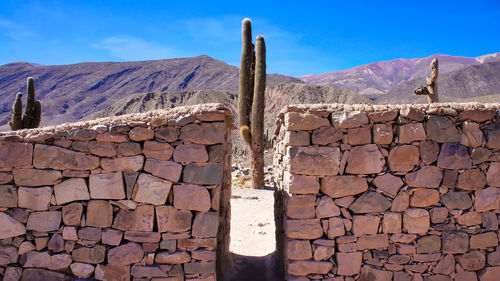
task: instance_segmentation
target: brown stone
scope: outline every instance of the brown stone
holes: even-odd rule
[[[467,109],[460,113],[458,117],[458,121],[471,120],[477,122],[483,122],[491,119],[495,117],[497,113],[496,112],[495,110],[480,108],[476,108],[472,109]]]
[[[384,212],[383,225],[383,232],[386,233],[399,233],[401,232],[402,222],[401,214],[397,213],[390,212],[386,212],[385,214]]]
[[[188,263],[184,264],[184,269],[185,273],[190,274],[215,274],[216,270],[216,267],[215,262],[190,262],[192,263]]]
[[[467,234],[462,232],[444,232],[442,236],[442,249],[443,253],[457,254],[461,254],[466,253],[469,247],[469,238]]]
[[[81,203],[72,203],[67,205],[63,206],[62,211],[62,219],[64,224],[66,225],[70,225],[79,226],[80,224],[81,217],[83,212],[83,207]]]
[[[204,145],[198,144],[191,144],[181,144],[176,147],[173,153],[173,157],[174,161],[185,164],[194,162],[201,163],[208,161],[208,154],[206,149]]]
[[[16,247],[9,245],[4,245],[0,246],[0,265],[4,266],[13,263],[17,263],[18,261],[18,252]]]
[[[33,267],[47,268],[49,266],[51,257],[49,253],[47,252],[40,252],[32,251],[23,255],[20,260],[20,263],[24,268]]]
[[[414,234],[424,234],[428,231],[430,224],[430,218],[428,210],[412,208],[405,211],[403,220],[404,224],[404,229],[407,233]]]
[[[393,135],[392,125],[390,124],[374,124],[372,133],[373,135],[373,142],[376,144],[381,144],[383,145],[392,143]]]
[[[482,220],[481,214],[478,213],[474,211],[470,211],[472,212],[467,212],[457,216],[457,222],[462,225],[469,226],[477,225],[481,224]]]
[[[430,139],[439,143],[455,143],[459,141],[460,136],[453,122],[449,119],[443,116],[435,115],[430,115],[427,122],[426,127],[427,131],[427,135]]]
[[[113,219],[113,209],[111,204],[106,201],[98,200],[93,200],[88,202],[86,217],[86,226],[105,227],[110,227],[112,223]]]
[[[0,172],[0,184],[4,184],[9,183],[12,181],[13,177],[12,173],[8,172]]]
[[[417,238],[417,235],[411,234],[397,233],[399,234],[395,234],[391,235],[391,242],[398,243],[405,243],[409,244],[414,242]]]
[[[372,183],[385,193],[392,197],[396,196],[399,190],[403,185],[403,182],[400,177],[394,176],[390,173],[386,173],[386,174],[378,176],[374,179]]]
[[[384,249],[388,247],[389,243],[387,234],[377,234],[375,235],[368,235],[359,237],[357,243],[357,249],[359,250],[374,249]]]
[[[456,273],[454,281],[478,281],[477,276],[475,272],[465,271],[461,271],[463,272],[458,272]]]
[[[59,182],[61,178],[61,171],[48,170],[26,169],[14,169],[12,173],[15,181],[16,185],[21,186],[19,185],[28,186],[36,186],[53,185]]]
[[[357,236],[360,236],[366,234],[377,234],[379,226],[380,221],[380,217],[371,215],[363,215],[361,216],[354,216],[353,218],[353,222],[352,233]]]
[[[183,238],[178,240],[178,249],[183,250],[188,250],[190,251],[195,250],[199,248],[205,248],[209,250],[214,250],[216,247],[216,241],[218,241],[214,238],[196,239],[185,239]]]
[[[108,251],[107,260],[109,264],[116,264],[127,265],[139,262],[141,261],[144,255],[142,248],[139,244],[132,242],[125,244],[118,247],[113,248]]]
[[[60,252],[64,250],[64,241],[61,235],[57,233],[55,234],[53,234],[48,243],[48,249],[52,251],[53,252]]]
[[[177,130],[175,128],[171,127],[162,127],[158,129],[155,134],[155,138],[158,139],[168,142],[174,142],[177,140],[178,136]]]
[[[429,165],[436,161],[438,157],[439,151],[439,144],[433,141],[421,141],[419,145],[420,156],[422,160],[425,164]]]
[[[325,274],[329,272],[333,268],[333,264],[329,262],[325,261],[291,261],[288,265],[288,273],[294,276],[306,276],[309,274]]]
[[[65,170],[62,172],[62,176],[63,178],[66,177],[71,178],[75,177],[82,178],[87,178],[89,177],[90,171],[79,171],[69,170]]]
[[[484,268],[486,259],[484,253],[483,253],[479,251],[473,251],[460,256],[459,256],[458,260],[460,264],[465,270],[474,271]]]
[[[8,208],[17,207],[18,199],[16,186],[14,185],[0,185],[0,207],[4,208]]]
[[[201,212],[203,213],[198,213],[195,217],[193,224],[192,232],[192,236],[196,238],[203,238],[216,237],[219,225],[218,216],[217,212]]]
[[[366,113],[368,114],[369,119],[375,123],[382,122],[393,121],[398,116],[399,110],[396,108],[383,108],[382,110],[378,110],[371,112]]]
[[[415,187],[436,188],[440,186],[441,181],[443,177],[443,173],[441,169],[435,166],[426,166],[414,172],[408,173],[405,177],[406,182],[408,186]]]
[[[131,142],[126,142],[118,144],[117,149],[117,156],[119,157],[134,156],[142,153],[142,151],[141,147],[139,143]]]
[[[482,281],[495,281],[497,280],[499,275],[500,275],[500,266],[495,266],[497,267],[489,267],[482,271],[479,275],[479,280]]]
[[[288,147],[287,155],[291,156],[289,165],[290,169],[290,173],[297,174],[301,174],[317,176],[326,176],[338,174],[340,159],[340,149],[337,147]]]
[[[117,246],[120,244],[123,234],[122,232],[114,229],[108,228],[107,229],[103,229],[101,233],[101,242],[104,244],[113,246]]]
[[[154,222],[154,206],[150,205],[140,205],[134,210],[119,210],[113,223],[112,227],[124,231],[152,231]]]
[[[488,160],[488,158],[492,155],[492,151],[489,150],[489,149],[482,147],[477,147],[472,150],[471,157],[474,165],[480,164]]]
[[[490,149],[500,149],[500,124],[496,123],[491,123],[485,128],[484,132],[487,140],[486,147]]]
[[[468,151],[466,147],[458,144],[444,143],[441,148],[438,158],[437,166],[442,168],[449,169],[471,169],[472,165],[472,161],[469,155]]]
[[[339,128],[353,128],[368,124],[369,120],[366,114],[366,113],[359,111],[342,111],[338,112],[333,112],[331,115],[331,120],[334,127]]]
[[[85,180],[81,178],[71,178],[64,181],[54,186],[54,194],[56,199],[57,205],[65,204],[73,201],[88,200],[90,199],[89,192]]]
[[[79,239],[93,241],[100,241],[101,239],[101,228],[91,227],[83,227],[78,230],[78,235]]]
[[[176,252],[172,253],[168,252],[161,252],[157,253],[155,258],[155,262],[161,264],[182,264],[187,263],[191,261],[191,257],[189,253],[187,252],[181,251],[183,252]]]
[[[487,182],[485,174],[480,170],[478,169],[471,169],[463,172],[458,175],[458,181],[456,185],[457,188],[465,190],[478,190],[484,188]]]
[[[50,261],[50,262],[47,268],[50,270],[65,270],[70,266],[72,262],[72,258],[71,255],[64,253],[60,254],[58,254],[51,256]]]
[[[317,129],[313,131],[312,136],[312,144],[325,145],[331,144],[339,142],[343,138],[343,134],[341,130],[329,126],[327,127],[322,127]],[[301,142],[300,145],[309,145],[309,135],[307,134],[307,143],[304,141]],[[295,133],[308,133],[306,132],[301,131],[299,132],[293,132]],[[294,145],[289,142],[288,145]]]
[[[169,206],[156,206],[156,215],[158,226],[158,232],[182,232],[190,230],[191,228],[192,213],[187,210],[179,210],[173,207]]]
[[[357,274],[360,272],[362,260],[362,253],[360,252],[348,253],[340,253],[340,252],[335,255],[338,268],[337,270],[337,274],[343,276],[352,276]]]
[[[360,213],[376,213],[385,211],[391,207],[391,202],[381,194],[373,192],[369,192],[362,194],[359,198],[354,201],[354,203],[349,206],[349,209],[355,213],[359,214]]]
[[[144,170],[154,175],[165,179],[174,182],[178,182],[180,178],[182,169],[182,165],[176,162],[152,159],[147,159],[145,165]]]
[[[55,281],[62,281],[66,280],[65,275],[62,273],[46,270],[42,269],[30,268],[29,268],[24,270],[21,277],[21,281],[44,281],[48,280]]]
[[[192,251],[191,254],[192,258],[197,260],[204,261],[215,261],[216,259],[216,253],[215,251],[199,250],[195,250],[197,251]]]
[[[416,188],[412,194],[410,202],[410,206],[413,207],[421,208],[439,204],[440,199],[439,192],[436,190],[432,189],[420,188]]]
[[[306,218],[315,218],[315,206],[316,196],[312,195],[295,195],[290,197],[287,201],[286,206],[286,215],[291,218],[301,219]]]
[[[299,220],[286,220],[285,227],[285,232],[287,237],[293,239],[315,239],[320,238],[323,234],[323,229],[321,226],[319,219],[303,219]]]
[[[69,226],[65,226],[62,233],[62,238],[65,240],[74,241],[78,240],[77,231],[76,232],[76,227]]]
[[[500,205],[500,188],[493,187],[489,187],[484,189],[475,191],[474,209],[478,212],[483,212],[493,210],[498,210]]]
[[[42,211],[48,209],[50,201],[52,194],[52,187],[18,187],[18,207],[23,208],[34,210]]]
[[[93,199],[124,199],[125,196],[122,173],[120,172],[107,172],[109,173],[95,174],[90,175],[89,181],[90,197]]]
[[[481,131],[478,123],[471,122],[469,121],[465,121],[462,125],[462,131],[460,137],[460,144],[471,147],[478,147],[486,143],[482,131]]]
[[[133,242],[153,243],[157,243],[159,242],[161,238],[161,234],[158,232],[152,232],[132,231],[126,231],[124,237],[125,240]]]
[[[309,146],[311,137],[308,131],[286,131],[283,140],[286,145],[291,146]],[[323,142],[322,136],[319,140],[318,139],[318,137],[314,138],[314,132],[313,134],[313,144],[315,140],[316,141],[319,141]],[[341,136],[340,135],[340,140],[342,137],[342,132],[339,132]],[[320,130],[322,129],[317,129]]]
[[[162,142],[152,141],[145,141],[144,144],[143,152],[146,157],[161,160],[169,160],[174,152],[174,149],[170,144]]]
[[[354,176],[332,176],[328,177],[324,177],[321,182],[321,186],[320,188],[321,192],[333,198],[339,198],[351,195],[359,194],[368,190],[366,179],[360,177]]]
[[[74,151],[58,147],[40,144],[36,144],[35,146],[33,158],[33,165],[38,169],[46,169],[46,168],[58,170],[63,170],[67,169],[74,170],[91,170],[99,167],[99,157],[93,156],[80,152],[74,152]]]
[[[439,252],[441,248],[441,238],[437,236],[433,235],[429,236],[425,236],[419,239],[417,243],[417,253],[421,254],[422,253],[430,253]]]
[[[433,271],[433,273],[439,274],[450,275],[455,269],[455,259],[453,255],[449,254],[443,257],[436,266]]]
[[[409,206],[410,196],[408,192],[401,192],[396,196],[392,202],[391,211],[394,212],[403,212],[407,210]]]
[[[468,209],[473,206],[472,205],[472,201],[470,197],[466,192],[462,191],[453,192],[452,190],[442,195],[441,195],[441,202],[449,209]]]
[[[499,229],[499,225],[498,220],[496,216],[493,212],[485,212],[483,213],[482,214],[482,224],[483,228],[490,230],[497,230]]]
[[[8,142],[4,142],[0,144],[0,168],[23,167],[30,166],[32,162],[33,156],[33,145],[28,143]]]
[[[61,211],[49,211],[47,212],[36,212],[30,213],[27,224],[26,229],[29,230],[33,230],[39,232],[47,232],[54,231],[58,230],[60,225],[61,219]]]
[[[412,170],[414,166],[418,165],[419,161],[419,151],[416,146],[408,145],[402,145],[393,147],[390,151],[388,158],[388,165],[391,171],[396,172],[400,171],[405,172]]]
[[[185,142],[189,142],[203,144],[211,144],[224,143],[225,131],[225,126],[223,122],[214,122],[210,123],[190,124],[183,127],[182,126],[180,136],[179,138]]]
[[[112,157],[116,156],[116,150],[115,146],[111,143],[105,142],[99,142],[93,141],[89,143],[89,150],[92,154],[103,157]]]
[[[287,112],[284,116],[285,127],[289,131],[298,131],[313,130],[317,129],[321,127],[330,126],[330,122],[324,117],[308,113],[291,112]]]
[[[472,235],[470,238],[470,248],[473,249],[484,249],[498,246],[498,236],[496,232],[486,232],[480,234]]]
[[[315,249],[314,254],[314,260],[317,261],[327,260],[331,258],[335,252],[335,248],[333,247],[319,246]]]
[[[329,239],[333,239],[336,237],[345,235],[345,224],[343,218],[333,217],[328,219],[328,227],[327,236]]]
[[[288,240],[287,243],[286,250],[287,255],[286,255],[289,260],[307,260],[312,258],[312,250],[311,245],[309,240]]]
[[[221,163],[209,163],[205,164],[199,163],[192,163],[185,166],[183,170],[183,181],[187,183],[201,184],[206,185],[216,185],[221,183],[222,179],[222,167]]]
[[[99,280],[120,281],[129,281],[131,280],[130,271],[130,266],[126,265],[120,265],[108,264],[104,266],[102,265],[97,265],[95,271],[95,275],[94,273],[95,278]]]
[[[148,140],[153,138],[155,132],[151,129],[143,127],[136,127],[131,130],[130,130],[128,134],[130,139],[134,141],[143,141]]]
[[[153,176],[145,173],[140,173],[139,177],[137,181],[132,195],[132,199],[137,202],[143,203],[147,203],[155,205],[161,205],[165,204],[166,200],[171,188],[172,184],[171,182]]]
[[[399,140],[398,143],[406,144],[410,144],[414,141],[425,141],[426,139],[426,134],[422,123],[408,123],[410,124],[406,124],[398,126],[398,136]]]
[[[207,189],[201,186],[193,185],[187,185],[174,185],[173,189],[174,201],[174,207],[178,209],[193,210],[198,211],[205,212],[209,210],[211,205],[210,199],[210,195]]]
[[[70,265],[70,268],[73,275],[80,278],[89,278],[92,274],[94,271],[94,266],[92,265],[83,263],[75,262]]]
[[[348,129],[348,144],[351,145],[360,145],[367,144],[371,143],[372,138],[371,137],[371,132],[370,127],[360,127],[362,128],[358,128]]]
[[[327,218],[340,215],[340,209],[329,196],[322,196],[317,205],[315,210],[316,218]]]
[[[393,279],[393,274],[395,274],[391,271],[379,270],[367,265],[366,265],[362,267],[361,273],[360,280],[364,280],[385,281],[392,281]]]
[[[495,187],[500,187],[500,163],[491,163],[488,169],[487,176],[487,182],[488,186]]]
[[[105,142],[121,143],[129,141],[129,139],[127,135],[117,134],[113,133],[109,133],[105,132],[106,133],[99,133],[96,137],[96,141]]]
[[[104,171],[126,171],[130,172],[142,170],[144,161],[144,155],[137,155],[135,156],[126,157],[110,158],[102,158],[100,164]]]
[[[377,145],[373,144],[364,145],[353,147],[350,151],[348,159],[347,164],[346,172],[352,174],[373,174],[381,172],[384,168],[385,164],[385,160],[383,156],[378,149]]]
[[[106,249],[104,246],[100,245],[95,245],[97,246],[89,247],[83,247],[75,249],[72,252],[72,257],[74,261],[85,263],[94,264],[102,263],[105,259],[106,255]],[[108,262],[110,262],[109,258],[108,257]],[[110,252],[114,250],[113,248]]]
[[[21,277],[22,273],[22,268],[13,266],[9,266],[11,267],[7,267],[5,270],[3,281],[19,281]]]

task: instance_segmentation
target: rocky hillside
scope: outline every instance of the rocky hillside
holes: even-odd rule
[[[128,62],[117,62],[83,63],[70,65],[48,66],[37,66],[27,63],[14,63],[0,66],[0,124],[6,124],[10,116],[11,107],[17,92],[25,92],[26,78],[30,76],[34,77],[38,99],[42,100],[42,125],[56,124],[66,122],[76,121],[86,116],[109,107],[119,100],[131,94],[149,92],[208,90],[218,90],[236,93],[238,89],[238,68],[206,56],[163,60]],[[302,82],[295,78],[276,74],[272,74],[267,77],[268,85],[291,82]]]
[[[440,66],[439,65],[440,74],[448,73],[469,65],[477,65],[488,62],[500,60],[500,53],[487,55],[473,58],[444,55],[434,55],[426,58],[404,59],[400,59],[378,62],[365,65],[346,70],[316,75],[308,75],[300,77],[305,82],[318,85],[327,85],[345,89],[349,89],[370,97],[375,98],[390,91],[392,88],[401,83],[423,77],[429,72],[428,67],[432,59],[436,56],[439,60]]]
[[[487,63],[467,66],[451,72],[439,75],[438,82],[438,91],[442,102],[464,102],[468,101],[487,102],[500,102],[500,60]],[[386,94],[375,99],[376,102],[382,104],[395,104],[419,102],[423,100],[426,101],[426,97],[420,97],[413,94],[416,87],[425,83],[425,78],[420,78],[405,82],[398,85],[393,88]]]

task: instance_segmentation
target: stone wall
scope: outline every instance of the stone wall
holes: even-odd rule
[[[278,119],[274,160],[280,195],[283,199],[282,205],[283,221],[277,225],[279,232],[286,236],[279,241],[286,268],[287,280],[299,281],[314,280],[396,280],[462,280],[499,280],[500,272],[499,222],[500,216],[500,143],[499,104],[435,104],[390,106],[340,105],[289,106],[282,111]]]
[[[216,279],[216,268],[228,250],[228,245],[231,151],[231,131],[234,127],[230,111],[218,103],[199,106],[178,108],[168,111],[159,111],[23,131],[0,133],[0,270],[3,280],[69,280],[75,278],[106,280],[186,280],[207,281]]]

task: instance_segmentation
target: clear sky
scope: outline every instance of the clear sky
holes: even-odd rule
[[[346,69],[373,62],[401,58],[426,57],[436,53],[471,57],[500,52],[500,0],[450,1],[347,1],[293,1],[233,1],[188,0],[184,1],[110,0],[42,0],[38,1],[0,0],[0,65],[12,62],[26,61],[48,65],[96,61],[122,61],[160,59],[206,55],[238,66],[241,49],[241,20],[245,17],[251,17],[253,24],[253,35],[262,34],[266,37],[268,73],[279,73],[293,75],[316,74]]]

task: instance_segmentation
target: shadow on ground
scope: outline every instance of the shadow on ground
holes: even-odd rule
[[[231,254],[232,265],[229,274],[229,281],[281,281],[285,279],[282,276],[276,252],[267,255],[262,257],[244,256],[232,253]]]

